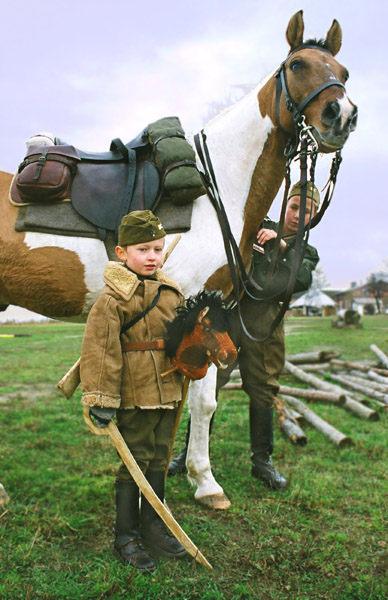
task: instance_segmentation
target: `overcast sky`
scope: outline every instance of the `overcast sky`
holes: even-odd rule
[[[119,136],[125,143],[150,122],[164,116],[177,115],[188,133],[202,129],[212,103],[238,97],[238,84],[257,84],[287,56],[285,32],[289,19],[299,9],[304,9],[305,35],[324,37],[335,17],[343,28],[343,46],[337,59],[349,69],[348,94],[359,107],[359,126],[343,150],[343,160],[332,205],[321,223],[311,234],[310,241],[319,248],[322,266],[332,287],[347,287],[353,281],[365,280],[370,271],[380,269],[383,258],[388,257],[387,222],[388,118],[387,37],[388,3],[376,0],[324,0],[270,0],[198,0],[187,2],[149,0],[143,3],[130,0],[41,0],[37,3],[25,0],[1,0],[0,77],[2,88],[0,99],[0,169],[13,172],[23,157],[26,138],[39,131],[49,131],[80,148],[95,151],[108,149],[111,140]],[[280,207],[275,203],[269,215],[277,220]],[[329,163],[323,160],[325,168],[319,176],[325,178]]]

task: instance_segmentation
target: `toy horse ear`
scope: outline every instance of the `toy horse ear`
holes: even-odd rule
[[[303,42],[304,25],[303,16],[303,10],[300,10],[292,16],[289,22],[286,32],[286,38],[290,46],[290,52],[300,46]]]
[[[334,57],[338,53],[341,47],[342,43],[342,29],[340,25],[336,19],[334,19],[331,27],[328,32],[326,36],[326,47],[332,54]]]
[[[200,323],[201,323],[203,319],[209,311],[209,307],[205,307],[199,314],[197,318],[197,322]]]

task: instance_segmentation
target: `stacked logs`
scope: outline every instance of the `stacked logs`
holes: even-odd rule
[[[305,403],[317,401],[333,404],[351,412],[360,418],[371,421],[379,420],[378,410],[388,409],[388,356],[372,343],[370,350],[377,356],[379,360],[357,361],[340,360],[338,352],[324,351],[287,355],[283,373],[307,385],[308,388],[281,385],[274,403],[280,427],[288,438],[295,444],[302,445],[307,444],[307,438],[299,423],[302,418],[323,434],[338,447],[344,447],[353,444],[352,440],[320,417]],[[221,389],[226,390],[243,389],[239,371],[235,370],[231,375],[232,380]]]

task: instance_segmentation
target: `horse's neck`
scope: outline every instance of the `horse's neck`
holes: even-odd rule
[[[272,106],[260,106],[261,98],[271,98],[274,92],[273,78],[271,74],[249,94],[209,122],[205,129],[210,156],[213,164],[221,197],[228,210],[237,210],[246,217],[253,218],[253,226],[264,218],[275,197],[283,178],[284,163],[283,148],[284,141],[274,125],[274,120],[270,116]]]

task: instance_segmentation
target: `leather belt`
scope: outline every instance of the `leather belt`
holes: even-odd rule
[[[121,346],[123,352],[135,351],[152,350],[163,350],[165,347],[165,339],[157,339],[152,341],[122,343]]]

